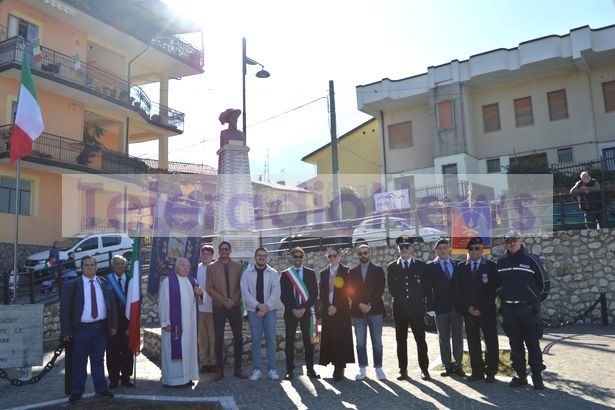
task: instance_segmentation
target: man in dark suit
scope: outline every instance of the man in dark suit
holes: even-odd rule
[[[315,271],[302,265],[305,255],[304,249],[296,247],[291,250],[292,260],[292,266],[282,272],[280,279],[281,295],[281,300],[285,308],[284,314],[286,343],[285,344],[286,368],[285,380],[290,380],[294,379],[294,348],[297,325],[300,325],[305,354],[305,359],[307,370],[307,377],[318,379],[321,377],[314,371],[314,359],[312,342],[311,319],[315,327],[315,318],[314,305],[318,297],[318,288]]]
[[[61,333],[61,339],[72,344],[72,373],[70,402],[75,403],[81,400],[87,377],[87,363],[89,357],[92,378],[96,394],[101,397],[113,398],[113,394],[108,389],[104,373],[104,354],[109,334],[113,337],[117,331],[117,317],[116,306],[112,292],[105,278],[96,275],[96,260],[91,256],[86,256],[81,260],[82,278],[63,283],[60,305]]]
[[[439,341],[441,360],[445,370],[440,374],[444,377],[453,374],[463,377],[465,373],[462,368],[463,348],[463,317],[456,309],[454,304],[453,277],[455,267],[458,262],[450,256],[449,242],[445,239],[441,239],[435,244],[436,258],[427,264],[429,271],[433,297],[433,305],[428,305],[428,313],[435,318]],[[451,339],[452,341],[452,355],[451,352]]]
[[[424,319],[427,304],[431,305],[431,291],[428,272],[425,263],[412,257],[414,239],[407,235],[402,235],[396,239],[400,257],[390,263],[387,267],[387,279],[389,291],[393,299],[393,312],[395,323],[398,362],[400,371],[397,380],[404,380],[408,378],[407,366],[408,362],[407,346],[408,326],[411,328],[417,347],[418,360],[423,380],[430,380],[428,350],[425,338],[425,324]]]
[[[385,274],[383,268],[370,262],[371,258],[371,248],[366,244],[361,244],[357,249],[360,263],[349,271],[348,284],[348,295],[351,300],[351,317],[355,332],[357,354],[359,365],[359,371],[354,380],[363,380],[366,376],[366,368],[368,364],[366,345],[367,337],[367,328],[369,328],[373,351],[374,368],[378,379],[385,380],[386,376],[382,369],[383,354],[382,339],[382,327],[383,317],[385,312],[383,298],[385,287]]]
[[[126,292],[128,284],[128,279],[125,273],[126,263],[126,259],[120,255],[114,255],[111,262],[113,272],[108,275],[107,279],[114,295],[117,308],[117,313],[118,329],[116,335],[110,337],[107,346],[107,367],[109,378],[109,388],[113,389],[117,387],[119,382],[125,387],[134,387],[134,383],[129,380],[132,375],[134,359],[132,351],[128,348],[128,337],[127,333],[129,326],[129,321],[126,317],[125,313],[126,299]]]
[[[496,263],[483,258],[483,240],[479,237],[474,237],[468,241],[467,246],[469,258],[465,262],[459,263],[456,267],[453,279],[455,297],[459,312],[463,312],[472,374],[465,379],[471,381],[481,380],[484,376],[487,383],[495,383],[495,375],[498,371],[499,353],[496,314],[496,291],[499,286],[497,267]],[[485,361],[483,358],[480,334],[482,329],[485,345]]]

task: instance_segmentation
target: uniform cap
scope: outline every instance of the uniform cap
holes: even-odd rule
[[[396,244],[398,245],[407,244],[409,245],[414,243],[414,241],[413,237],[404,234],[404,235],[399,236],[396,240]]]
[[[478,237],[473,237],[469,239],[469,240],[466,247],[468,250],[471,246],[476,245],[484,245],[484,242],[482,238]]]
[[[504,235],[504,240],[515,238],[519,238],[521,237],[520,233],[516,230],[508,230]]]

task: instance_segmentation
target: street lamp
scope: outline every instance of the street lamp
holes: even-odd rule
[[[256,61],[246,56],[246,39],[242,37],[242,61],[243,77],[242,75],[243,83],[242,93],[243,99],[243,105],[242,109],[243,115],[243,130],[244,138],[247,142],[246,133],[246,83],[247,65],[260,65],[261,69],[256,74],[256,78],[266,78],[270,77],[270,73],[268,71],[264,70],[264,66]]]

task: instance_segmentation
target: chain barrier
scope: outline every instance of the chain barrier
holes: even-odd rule
[[[570,320],[554,324],[550,322],[543,320],[544,324],[544,327],[551,328],[559,328],[575,324],[576,322],[589,315],[589,313],[595,309],[601,303],[601,307],[602,325],[608,325],[608,320],[606,308],[606,293],[602,292],[597,300],[593,304],[592,306],[572,320]]]
[[[0,379],[5,379],[10,382],[14,386],[21,387],[25,385],[35,384],[41,380],[48,372],[52,370],[58,357],[61,355],[65,347],[67,346],[65,342],[61,342],[58,348],[55,348],[54,355],[50,361],[45,365],[43,370],[37,375],[27,380],[22,380],[8,377],[8,373],[4,369],[0,368]]]

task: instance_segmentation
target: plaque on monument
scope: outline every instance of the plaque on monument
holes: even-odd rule
[[[43,364],[43,304],[35,304],[33,305],[6,305],[0,306],[0,368],[8,368],[25,367]]]

